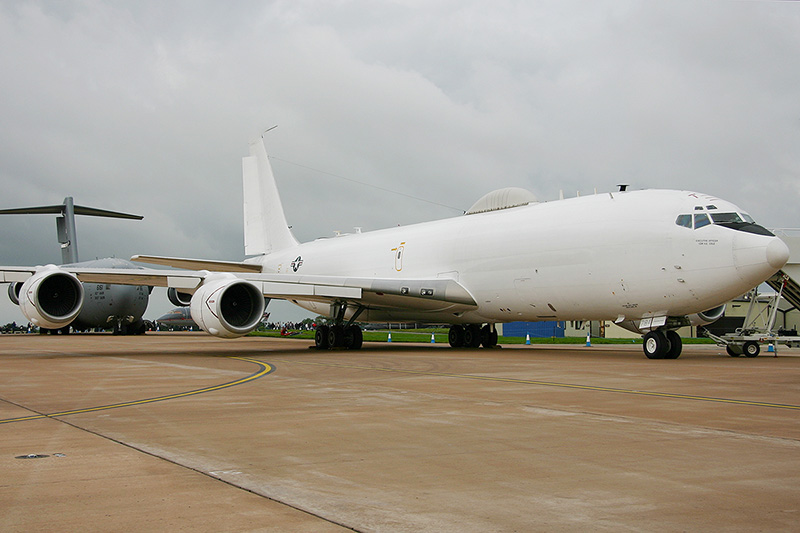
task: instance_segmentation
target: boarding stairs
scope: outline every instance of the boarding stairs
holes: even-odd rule
[[[735,358],[741,355],[752,357],[759,355],[761,344],[768,344],[771,351],[776,351],[779,344],[800,348],[800,337],[777,335],[774,328],[781,297],[796,309],[800,309],[800,229],[787,230],[775,230],[776,234],[786,243],[790,251],[790,256],[786,265],[766,282],[775,292],[767,306],[760,312],[756,311],[759,300],[758,286],[748,293],[750,304],[743,326],[734,332],[719,336],[708,333],[710,337],[721,346],[725,346],[728,354]]]
[[[783,298],[796,308],[800,310],[800,230],[785,230],[775,230],[776,235],[780,237],[787,245],[790,251],[790,256],[786,265],[777,273],[766,282],[775,291],[782,294]]]

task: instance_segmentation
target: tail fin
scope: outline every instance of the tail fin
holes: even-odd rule
[[[250,156],[243,158],[244,225],[245,255],[256,255],[267,254],[284,249],[293,247],[299,244],[292,234],[287,223],[265,147],[262,138],[250,142]]]
[[[61,245],[62,253],[62,264],[72,264],[78,262],[77,233],[74,215],[85,215],[102,217],[132,219],[141,220],[144,216],[111,211],[78,205],[74,205],[73,197],[65,197],[63,204],[56,205],[6,209],[0,210],[0,215],[5,214],[54,214],[59,215],[56,220],[58,241]]]

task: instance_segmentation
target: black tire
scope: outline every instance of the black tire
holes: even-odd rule
[[[322,325],[316,327],[315,334],[315,347],[318,349],[325,349],[329,348],[329,344],[328,337],[329,330],[328,326]]]
[[[347,349],[356,350],[361,349],[363,342],[363,333],[360,327],[355,325],[352,325],[345,329],[344,336],[344,345]]]
[[[677,359],[680,355],[682,351],[682,341],[680,335],[676,332],[672,330],[668,330],[665,334],[670,346],[664,357],[666,359]]]
[[[739,357],[742,353],[737,351],[736,350],[732,345],[727,345],[726,347],[726,351],[730,357]]]
[[[448,342],[452,348],[460,348],[464,346],[464,328],[459,325],[454,325],[450,327],[448,334]]]
[[[663,359],[669,350],[669,343],[665,335],[659,331],[651,331],[644,336],[643,349],[645,354],[648,359]]]
[[[493,328],[487,324],[481,330],[481,343],[484,348],[493,348],[497,346],[498,339],[498,335],[497,330]]]
[[[328,348],[334,348],[343,347],[345,339],[344,336],[344,327],[339,325],[329,326],[328,337]]]
[[[478,348],[481,343],[481,331],[479,326],[471,324],[465,328],[464,335],[464,346],[468,348]]]
[[[760,351],[760,347],[758,343],[753,341],[746,341],[743,346],[743,354],[747,357],[751,358],[759,356]]]

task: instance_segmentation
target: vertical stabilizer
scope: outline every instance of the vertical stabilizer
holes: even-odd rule
[[[74,205],[73,197],[65,197],[63,204],[22,208],[0,209],[0,215],[7,214],[54,214],[59,215],[56,220],[58,241],[61,245],[62,253],[62,264],[78,263],[77,234],[74,215],[80,215],[141,220],[142,216],[77,205]]]
[[[257,255],[266,254],[299,245],[288,226],[278,192],[276,184],[263,141],[260,138],[250,143],[250,156],[243,158],[244,228],[245,255]]]

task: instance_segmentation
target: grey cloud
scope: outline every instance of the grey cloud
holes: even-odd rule
[[[4,2],[0,8],[0,183],[3,207],[56,203],[71,194],[78,203],[145,215],[144,222],[78,220],[82,257],[145,253],[238,259],[242,254],[240,158],[247,153],[247,141],[275,123],[281,126],[267,136],[269,151],[283,160],[465,209],[489,190],[504,186],[526,187],[543,199],[609,189],[624,181],[635,187],[685,188],[722,196],[743,206],[767,226],[798,226],[795,207],[800,193],[800,6],[793,2],[638,2],[634,1],[468,2],[244,2]],[[365,230],[455,215],[453,210],[388,194],[275,159],[274,167],[290,222],[301,241],[362,225]],[[51,219],[0,218],[0,264],[22,264],[58,261]]]

